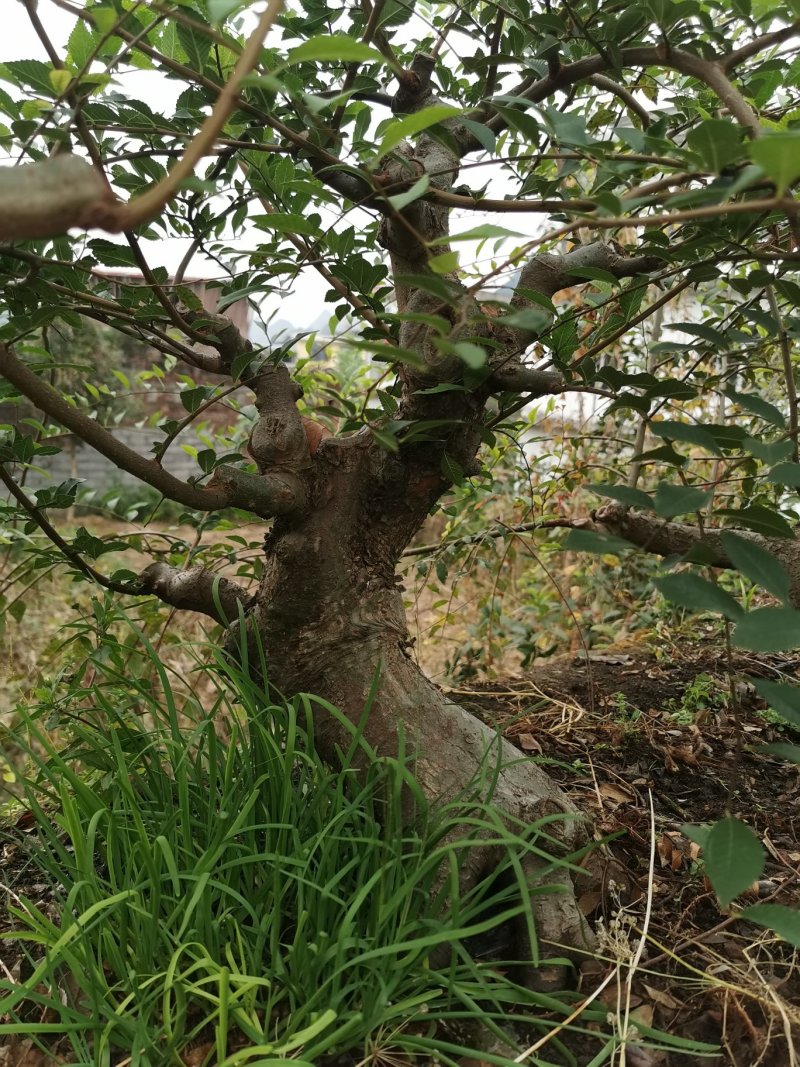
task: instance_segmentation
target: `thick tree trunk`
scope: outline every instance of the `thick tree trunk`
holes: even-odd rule
[[[313,494],[316,504],[297,522],[278,520],[265,545],[266,570],[247,623],[257,631],[266,655],[270,683],[286,697],[303,691],[324,698],[358,724],[377,678],[374,698],[362,732],[365,740],[380,756],[397,755],[400,739],[412,756],[415,774],[427,798],[445,802],[471,789],[485,760],[489,768],[501,765],[492,800],[503,812],[527,825],[546,816],[565,816],[548,825],[545,831],[559,838],[566,853],[586,840],[586,828],[572,803],[540,768],[430,683],[411,658],[402,595],[394,573],[398,557],[429,508],[431,495],[440,492],[440,477],[401,466],[379,449],[368,435],[354,438],[324,441],[315,458],[319,474]],[[567,947],[553,951],[543,944],[543,955],[576,954],[591,947],[591,934],[577,907],[568,870],[529,856],[525,861],[532,889],[541,884],[556,886],[557,891],[532,895],[539,941]],[[351,743],[351,733],[319,704],[315,716],[315,742],[323,757],[331,761]],[[500,857],[497,845],[471,848],[462,873],[462,888],[467,888],[497,867]],[[552,974],[526,979],[543,985]]]

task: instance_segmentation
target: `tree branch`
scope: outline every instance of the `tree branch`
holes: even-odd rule
[[[710,566],[723,569],[735,569],[723,547],[721,538],[722,530],[696,527],[692,525],[663,520],[630,510],[619,504],[613,503],[601,507],[594,512],[592,518],[595,529],[621,537],[647,552],[662,556],[687,554],[693,550],[703,553],[697,559]],[[738,529],[730,531],[766,550],[784,566],[790,578],[790,600],[794,606],[800,608],[800,545],[796,538],[769,538],[748,530]]]
[[[266,518],[292,511],[305,500],[304,488],[288,477],[260,477],[225,466],[218,467],[207,488],[202,488],[180,480],[165,470],[154,460],[144,457],[118,440],[98,422],[73,407],[59,392],[48,385],[15,356],[8,346],[0,345],[0,373],[38,408],[106,457],[118,467],[161,492],[166,497],[196,510],[211,511],[237,506]]]
[[[240,610],[244,611],[249,601],[248,593],[237,583],[200,566],[182,570],[162,562],[153,562],[139,574],[140,592],[153,594],[166,603],[179,610],[189,610],[205,614],[224,626],[229,626],[238,619]]]

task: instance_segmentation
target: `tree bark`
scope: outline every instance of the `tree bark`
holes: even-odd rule
[[[509,817],[526,825],[555,816],[543,832],[559,840],[562,855],[578,848],[587,839],[587,828],[571,801],[534,762],[524,757],[495,732],[448,698],[426,679],[411,656],[404,608],[395,570],[399,556],[443,487],[442,475],[426,466],[420,456],[404,460],[382,451],[367,433],[321,441],[309,471],[310,507],[300,515],[279,518],[265,541],[266,569],[247,619],[249,645],[257,638],[265,654],[270,685],[286,697],[301,692],[314,694],[343,712],[352,724],[358,724],[372,695],[371,707],[363,723],[363,739],[379,757],[395,757],[401,748],[411,756],[415,775],[427,798],[442,803],[469,793],[484,762],[488,771],[500,767],[491,801]],[[543,884],[555,887],[553,892],[531,894],[539,941],[559,945],[556,955],[586,953],[593,938],[577,906],[568,868],[529,856],[524,859],[532,891]],[[352,743],[352,730],[319,702],[314,717],[315,745],[324,759],[334,762]],[[463,890],[499,866],[500,846],[471,847],[461,872]],[[549,971],[525,975],[532,984],[549,984],[563,976]],[[236,625],[228,634],[229,648],[242,641]],[[560,847],[542,839],[542,849],[556,852]],[[408,819],[415,817],[409,800]]]

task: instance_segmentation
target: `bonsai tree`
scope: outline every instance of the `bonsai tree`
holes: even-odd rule
[[[35,499],[18,475],[48,444],[18,428],[5,436],[0,476],[17,506],[46,532],[74,569],[127,597],[151,596],[218,621],[229,648],[258,636],[272,683],[283,693],[314,692],[363,725],[365,739],[382,756],[410,745],[425,794],[447,798],[467,788],[486,757],[501,766],[494,799],[513,820],[568,815],[560,832],[568,848],[586,835],[571,804],[549,777],[426,679],[411,653],[397,571],[399,559],[438,502],[465,479],[481,479],[481,444],[532,401],[583,390],[604,397],[630,430],[631,480],[599,490],[613,501],[571,534],[573,546],[618,550],[620,534],[658,553],[685,552],[700,540],[716,501],[732,515],[746,545],[793,536],[778,512],[780,476],[766,483],[762,462],[782,459],[784,483],[797,484],[797,410],[791,342],[798,287],[786,274],[798,257],[798,211],[791,184],[800,174],[800,134],[794,129],[796,5],[711,2],[549,5],[435,5],[423,14],[393,0],[344,5],[251,5],[230,1],[57,4],[76,18],[66,49],[48,31],[48,8],[23,0],[46,57],[6,63],[0,100],[14,160],[0,171],[0,281],[4,309],[0,369],[8,395],[28,398],[55,433],[67,430],[170,500],[197,514],[231,509],[264,522],[263,568],[257,588],[247,589],[211,570],[153,561],[135,580],[104,574],[83,541],[60,534],[42,508],[69,505],[75,486]],[[129,449],[81,403],[49,383],[53,361],[41,332],[85,317],[146,341],[169,367],[183,364],[192,370],[186,423],[223,395],[219,385],[197,386],[199,371],[252,393],[255,415],[248,429],[250,458],[203,453],[196,478],[180,481],[162,462],[182,423],[165,418],[150,456]],[[289,292],[311,271],[324,278],[331,315],[375,368],[360,404],[342,405],[335,435],[297,406],[323,364],[292,364],[291,348],[253,343],[223,316],[205,311],[180,284],[189,263],[204,257],[225,268],[220,304]],[[541,938],[580,948],[589,938],[564,872],[562,892],[534,897]],[[131,63],[179,84],[177,102],[157,111],[130,96],[123,73]],[[743,425],[695,425],[705,397],[725,390]],[[346,741],[346,728],[320,704],[316,741],[330,760]],[[173,278],[160,261],[159,241],[182,236],[189,249]],[[681,293],[694,293],[679,341],[663,339]],[[473,880],[497,859],[491,845],[472,851],[462,877]],[[143,285],[113,287],[103,270],[120,264],[141,271]],[[738,566],[717,535],[708,563]],[[714,498],[733,468],[746,482]],[[671,521],[704,508],[703,526]],[[529,857],[532,888],[546,868]],[[653,496],[636,485],[644,477],[660,483]],[[760,393],[785,401],[786,415]],[[647,452],[647,432],[662,442]]]

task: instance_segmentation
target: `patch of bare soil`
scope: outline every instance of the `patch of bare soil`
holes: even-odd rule
[[[666,663],[640,651],[555,660],[507,682],[452,691],[460,702],[500,729],[522,750],[541,761],[608,841],[599,851],[603,875],[588,879],[580,903],[601,933],[601,960],[586,962],[580,980],[586,997],[609,979],[598,999],[621,1030],[628,1005],[631,1020],[675,1035],[719,1045],[719,1054],[710,1057],[629,1048],[628,1067],[673,1067],[705,1064],[718,1067],[795,1067],[800,1058],[800,954],[762,928],[737,918],[738,907],[722,912],[696,861],[697,848],[682,831],[684,824],[703,824],[731,814],[744,820],[762,837],[767,855],[765,875],[737,904],[767,902],[800,907],[800,768],[766,754],[761,746],[773,741],[800,741],[797,733],[779,724],[755,694],[752,678],[795,679],[800,657],[736,655],[730,664],[718,650],[692,645]],[[588,1064],[601,1045],[588,1039],[573,1049],[579,1064]],[[647,937],[637,965],[633,961],[648,913]]]

